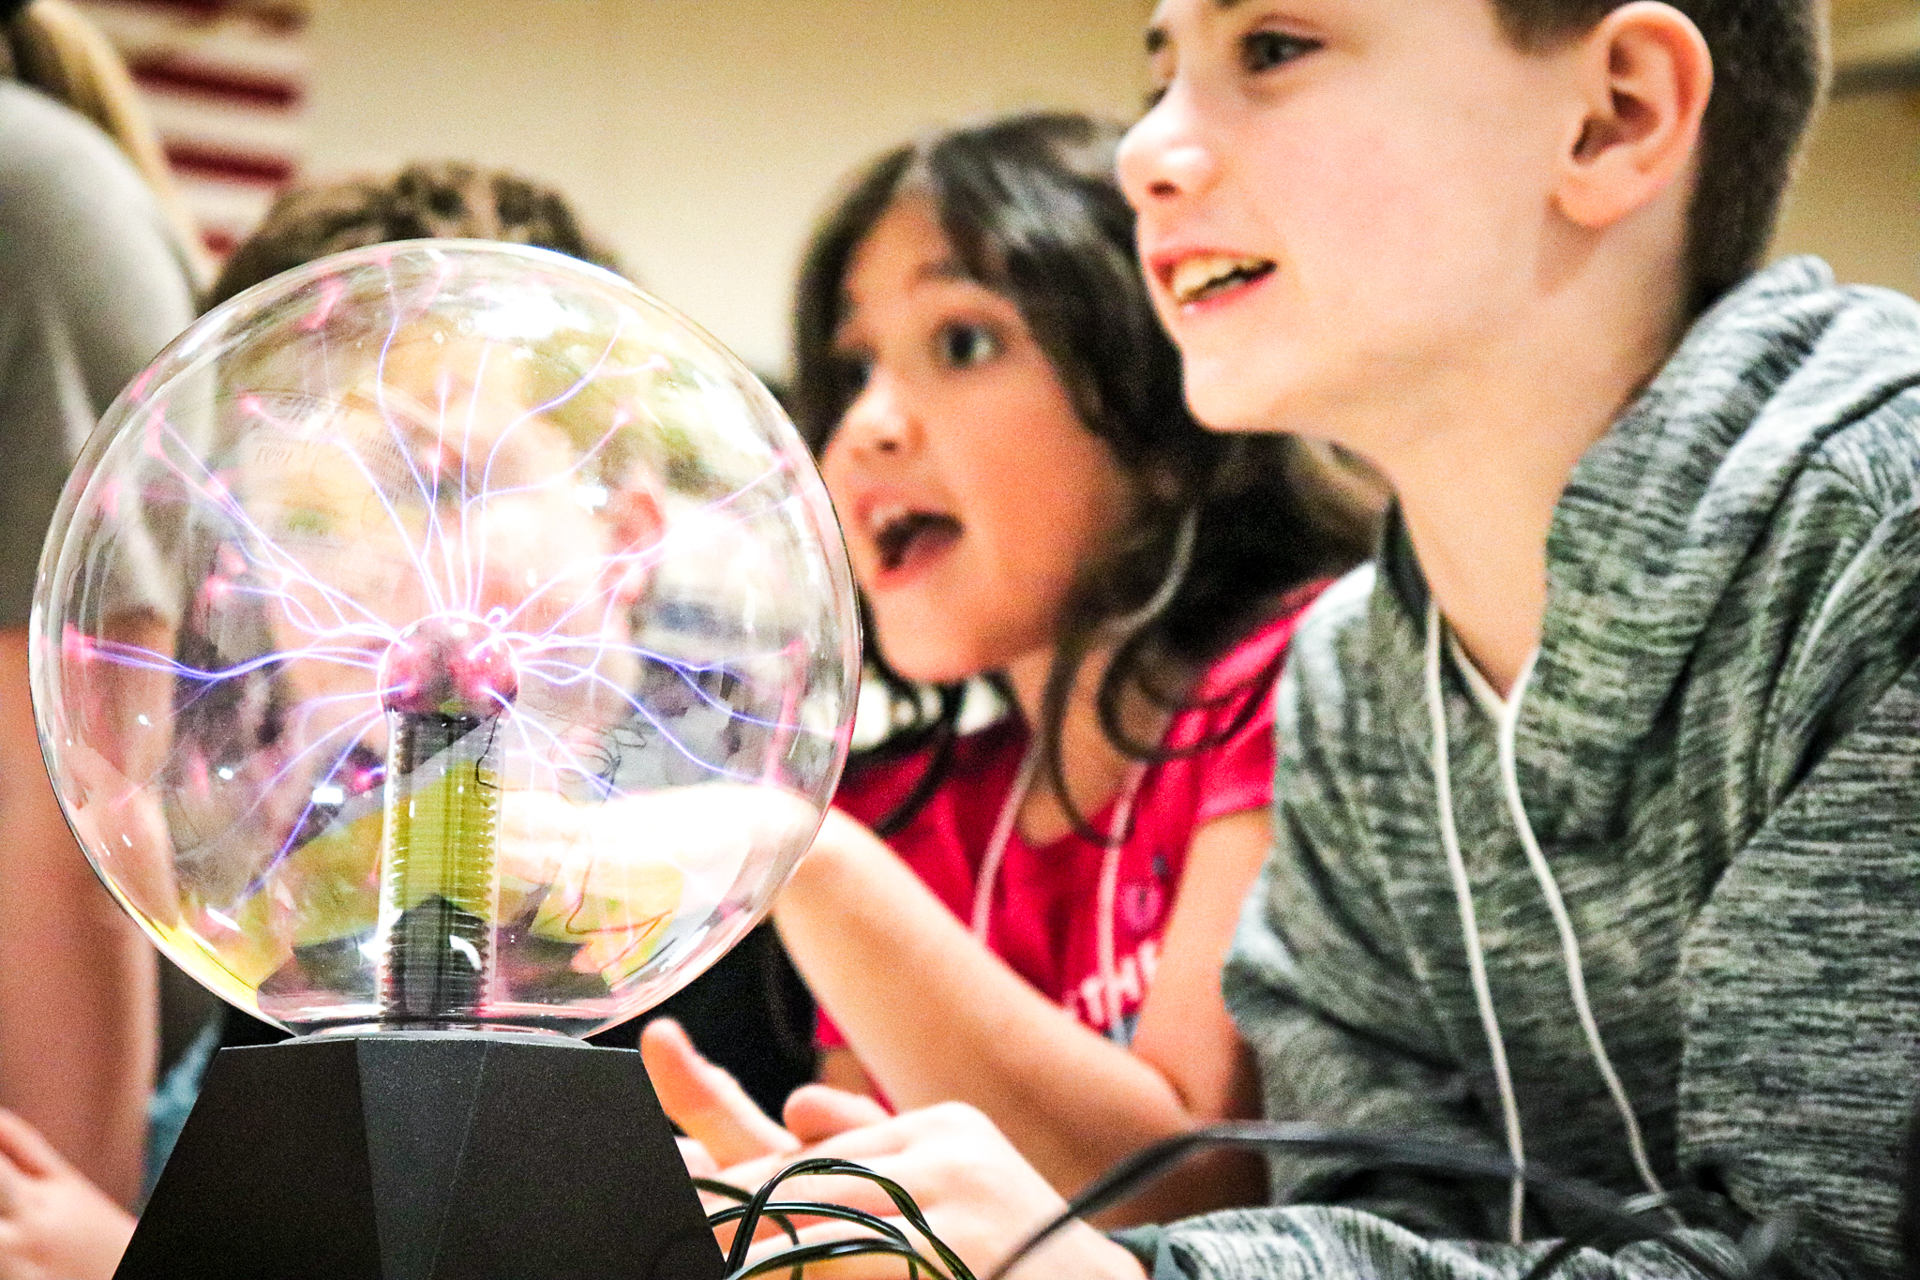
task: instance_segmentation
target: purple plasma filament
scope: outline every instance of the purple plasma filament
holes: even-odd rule
[[[380,686],[385,709],[401,716],[430,716],[453,720],[480,721],[500,714],[511,706],[518,694],[519,678],[509,646],[497,630],[478,617],[463,614],[436,614],[409,626],[387,649],[380,667]]]

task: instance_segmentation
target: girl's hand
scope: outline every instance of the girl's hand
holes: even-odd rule
[[[710,1165],[723,1169],[765,1157],[797,1152],[802,1141],[765,1114],[727,1071],[701,1056],[677,1021],[662,1018],[649,1023],[640,1034],[640,1050],[650,1080],[667,1116],[686,1133],[698,1151],[687,1163],[694,1176],[712,1176],[712,1169],[694,1167],[701,1154]]]
[[[712,1176],[712,1167],[729,1168],[764,1159],[799,1158],[803,1147],[889,1118],[889,1113],[870,1097],[820,1085],[803,1086],[791,1096],[786,1106],[784,1127],[765,1115],[728,1072],[701,1056],[681,1027],[670,1019],[658,1019],[643,1029],[639,1049],[664,1111],[689,1136],[682,1140],[682,1152],[694,1176]]]
[[[955,1103],[892,1118],[870,1098],[820,1086],[803,1087],[788,1101],[784,1128],[762,1113],[727,1072],[700,1056],[677,1023],[662,1018],[642,1031],[641,1052],[665,1111],[699,1144],[700,1153],[722,1161],[718,1179],[750,1191],[801,1157],[828,1156],[858,1161],[900,1182],[923,1208],[934,1231],[981,1275],[986,1273],[1065,1203],[982,1113]],[[1129,1253],[1084,1225],[1076,1224],[1019,1269],[1016,1280],[1143,1280],[1142,1270]],[[895,1209],[876,1186],[853,1178],[813,1178],[782,1184],[780,1199],[821,1199],[891,1216]],[[907,1275],[904,1267],[886,1259],[864,1259],[808,1269],[847,1280]],[[801,1230],[805,1242],[850,1235],[846,1224],[824,1223]],[[755,1244],[756,1257],[786,1247],[786,1237],[774,1229]]]
[[[38,1132],[10,1112],[0,1109],[0,1280],[111,1280],[133,1232],[135,1220],[63,1159]]]
[[[1057,1215],[1066,1204],[981,1112],[954,1102],[854,1128],[805,1149],[802,1156],[851,1159],[896,1181],[912,1195],[926,1216],[931,1229],[979,1275],[985,1276],[1034,1230]],[[1013,1273],[1014,1280],[1145,1280],[1143,1269],[1131,1254],[1081,1222],[1064,1230]],[[781,1183],[777,1199],[816,1200],[853,1206],[884,1216],[911,1233],[879,1188],[861,1179],[818,1176]],[[890,1280],[908,1275],[904,1260],[874,1257],[808,1267],[808,1272],[841,1280]],[[751,1189],[794,1159],[788,1155],[765,1158],[721,1174],[723,1179]],[[859,1229],[828,1221],[799,1231],[803,1244],[859,1236]],[[757,1260],[790,1246],[785,1236],[762,1236],[750,1255]],[[803,1103],[798,1093],[794,1103],[810,1107],[831,1101],[817,1097]]]

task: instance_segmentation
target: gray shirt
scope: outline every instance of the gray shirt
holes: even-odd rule
[[[30,88],[0,79],[0,476],[0,627],[26,623],[43,540],[73,458],[113,398],[193,317],[190,287],[173,236],[151,192],[116,145],[89,121]]]

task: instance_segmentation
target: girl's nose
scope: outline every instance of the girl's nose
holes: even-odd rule
[[[883,370],[875,368],[860,393],[847,408],[832,443],[858,452],[898,456],[918,442],[918,426],[900,387]]]
[[[1139,213],[1201,194],[1213,183],[1219,171],[1215,156],[1195,128],[1189,97],[1184,84],[1176,79],[1159,100],[1129,131],[1119,148],[1118,171],[1124,194]]]

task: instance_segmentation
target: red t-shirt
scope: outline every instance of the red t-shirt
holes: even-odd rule
[[[1272,683],[1247,684],[1286,650],[1297,616],[1318,590],[1296,592],[1280,615],[1209,668],[1186,709],[1170,721],[1164,745],[1182,747],[1217,738],[1256,702],[1252,712],[1233,734],[1196,754],[1177,757],[1149,768],[1135,801],[1130,831],[1121,849],[1114,907],[1114,988],[1105,994],[1099,965],[1099,885],[1107,844],[1072,832],[1039,848],[1028,847],[1016,828],[1008,841],[989,908],[988,947],[1043,994],[1101,1033],[1127,1043],[1153,979],[1161,943],[1195,831],[1213,819],[1270,804],[1274,763]],[[945,782],[909,825],[888,843],[960,920],[972,916],[977,874],[1027,750],[1028,734],[1015,717],[959,739]],[[905,798],[927,765],[925,752],[862,768],[842,785],[834,803],[850,815],[871,826]],[[841,1047],[846,1042],[823,1008],[817,1033],[821,1048]],[[1109,831],[1116,801],[1089,817],[1095,832]],[[1211,706],[1206,703],[1244,685],[1237,696]]]

